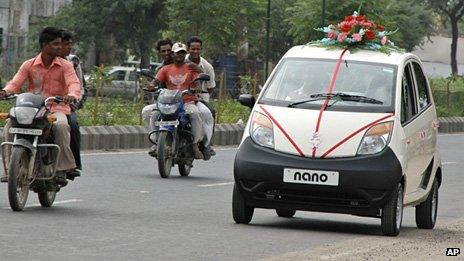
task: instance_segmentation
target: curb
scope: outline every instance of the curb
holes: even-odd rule
[[[143,126],[137,126],[125,125],[123,126],[91,126],[81,127],[81,150],[108,150],[131,149],[135,149],[148,148],[152,145],[147,137],[147,129]],[[212,144],[217,146],[234,145],[238,145],[241,140],[245,126],[245,124],[216,124],[214,134],[212,140]],[[464,117],[439,117],[439,133],[455,133],[464,132]],[[3,128],[0,128],[1,136],[0,140],[3,141]]]

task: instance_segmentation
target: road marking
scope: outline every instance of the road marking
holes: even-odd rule
[[[210,184],[198,185],[198,187],[207,187],[222,186],[234,184],[234,182],[226,182],[224,183],[216,183]]]
[[[131,154],[147,154],[148,147],[147,150],[139,151],[141,150],[133,151],[96,151],[98,152],[92,151],[80,153],[83,155],[88,156],[107,155],[112,155]],[[237,150],[238,148],[237,146],[233,146],[231,147],[222,147],[214,148],[214,150],[219,151],[224,151]]]
[[[79,199],[72,199],[68,200],[56,201],[52,204],[55,205],[71,203],[79,202],[83,202],[83,200]],[[33,204],[29,205],[26,205],[26,207],[38,207],[42,205],[39,204]],[[10,209],[10,207],[3,207],[3,209]]]
[[[442,162],[442,165],[455,164],[457,163],[455,162]]]
[[[140,191],[140,193],[145,194],[149,193],[149,191]]]

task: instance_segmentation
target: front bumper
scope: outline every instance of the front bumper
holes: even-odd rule
[[[241,145],[235,159],[234,168],[234,178],[239,189],[245,198],[248,205],[259,208],[302,210],[352,214],[370,216],[379,216],[379,211],[389,198],[402,177],[402,171],[400,163],[391,149],[387,148],[379,154],[368,156],[359,156],[350,158],[322,159],[305,158],[274,151],[274,150],[257,145],[248,137]],[[339,171],[339,186],[333,186],[287,183],[283,182],[284,168],[292,168],[333,171]]]

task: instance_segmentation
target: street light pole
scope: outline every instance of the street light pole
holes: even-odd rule
[[[266,27],[266,49],[265,68],[265,77],[263,78],[267,79],[268,75],[269,52],[270,44],[270,12],[271,0],[268,0],[267,10],[267,14],[266,21],[267,22]]]
[[[321,18],[322,22],[321,23],[321,27],[324,27],[325,25],[325,14],[326,4],[326,0],[322,0],[322,13]]]

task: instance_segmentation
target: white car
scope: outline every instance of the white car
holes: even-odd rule
[[[111,66],[108,71],[108,76],[111,78],[111,82],[103,87],[102,94],[104,96],[118,97],[132,99],[138,96],[139,91],[137,87],[137,75],[135,67],[115,66]],[[88,75],[86,81],[90,86],[93,86],[93,83]],[[90,87],[90,96],[94,96],[95,89]]]
[[[437,217],[438,191],[442,178],[441,158],[436,147],[437,143],[438,122],[434,103],[429,85],[418,57],[410,53],[393,52],[389,55],[379,52],[364,50],[344,54],[339,70],[335,70],[341,51],[309,46],[295,46],[287,52],[273,71],[256,101],[251,95],[243,95],[238,98],[241,103],[253,108],[237,153],[234,166],[233,216],[236,223],[250,223],[255,208],[276,209],[277,215],[291,218],[297,210],[341,213],[380,218],[383,235],[398,236],[401,225],[404,206],[416,206],[416,223],[419,228],[433,229]]]

